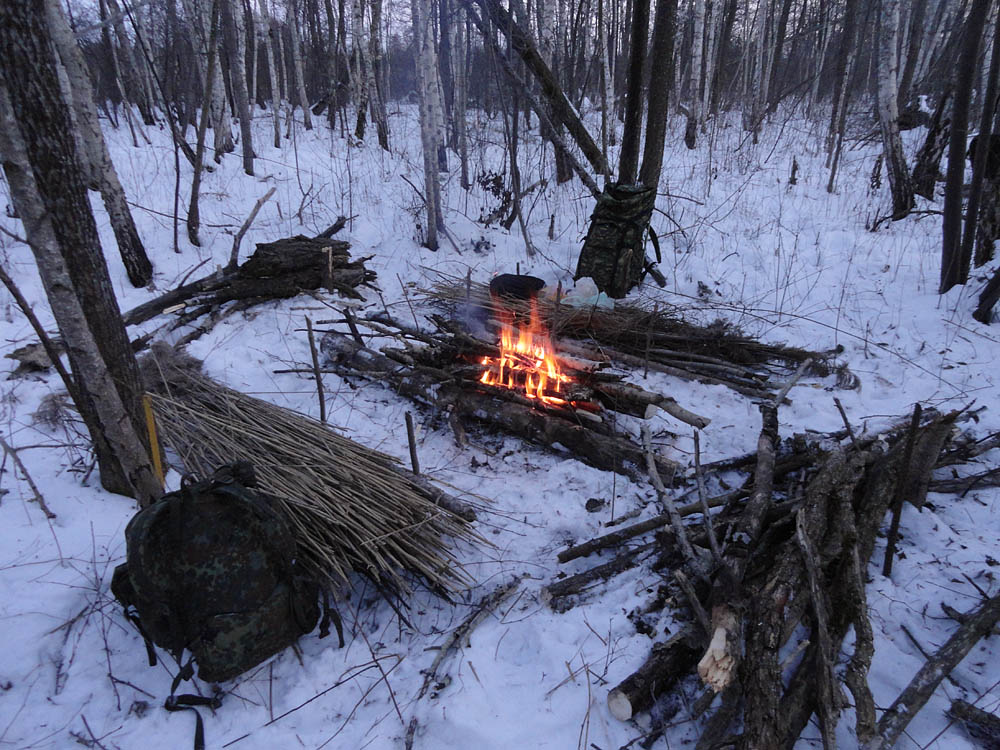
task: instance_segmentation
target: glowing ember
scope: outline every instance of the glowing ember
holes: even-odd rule
[[[504,309],[500,314],[501,319],[500,354],[498,358],[484,357],[480,363],[487,368],[480,380],[484,384],[511,389],[520,392],[528,398],[537,399],[550,405],[565,405],[570,402],[559,395],[564,384],[572,382],[572,378],[562,372],[560,364],[547,334],[539,321],[535,300],[532,299],[528,326],[516,325],[513,313]]]

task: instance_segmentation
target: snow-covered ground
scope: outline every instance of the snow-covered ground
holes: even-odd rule
[[[512,439],[473,436],[469,448],[457,448],[449,430],[424,426],[418,437],[422,470],[436,481],[489,500],[478,529],[494,545],[459,550],[474,585],[451,606],[418,589],[410,601],[408,626],[361,581],[351,594],[346,648],[311,635],[301,639],[302,660],[289,650],[233,682],[221,710],[204,713],[209,748],[400,748],[411,719],[418,719],[412,746],[423,749],[620,748],[644,731],[609,715],[606,692],[645,661],[652,641],[637,632],[626,614],[647,602],[659,581],[644,567],[622,574],[565,614],[555,614],[539,600],[539,590],[561,570],[575,573],[593,562],[555,563],[562,546],[598,535],[612,516],[655,514],[652,489]],[[838,395],[855,427],[872,429],[909,413],[916,401],[945,411],[971,403],[988,407],[971,428],[978,437],[1000,430],[999,333],[970,317],[980,280],[938,297],[940,217],[925,213],[868,231],[888,209],[888,188],[869,185],[878,143],[847,147],[835,194],[827,194],[821,126],[789,114],[768,123],[757,146],[730,120],[715,121],[694,152],[683,148],[681,121],[672,122],[654,228],[661,234],[667,289],[646,285],[632,295],[679,307],[694,320],[725,318],[764,340],[823,350],[843,345],[842,359],[861,380],[861,390],[830,392],[831,381],[806,380],[779,413],[782,437],[806,429],[832,432],[843,424],[832,399]],[[179,253],[173,253],[174,158],[167,131],[147,128],[152,145],[133,149],[127,129],[107,132],[114,158],[156,270],[155,290],[130,287],[98,197],[93,202],[122,310],[226,263],[234,234],[267,189],[277,188],[241,245],[245,258],[256,242],[319,232],[341,214],[355,217],[338,237],[351,241],[353,256],[371,255],[384,301],[404,319],[430,311],[418,295],[443,273],[482,282],[516,267],[568,288],[594,201],[578,182],[555,188],[550,155],[533,139],[521,149],[524,184],[546,176],[550,184],[527,197],[528,226],[539,254],[529,261],[519,232],[483,227],[475,221],[497,205],[480,187],[462,191],[456,167],[443,178],[449,240],[435,254],[419,246],[421,161],[414,109],[394,110],[391,155],[371,143],[353,147],[324,128],[296,131],[279,151],[270,145],[268,113],[257,112],[257,177],[247,177],[233,154],[202,182],[202,247],[189,246],[181,217]],[[87,444],[72,426],[47,424],[34,416],[44,399],[62,388],[57,376],[2,380],[2,435],[15,447],[56,518],[46,522],[25,479],[5,457],[0,506],[0,747],[184,748],[190,746],[194,717],[161,709],[171,681],[168,668],[148,668],[142,642],[109,593],[111,571],[124,558],[124,526],[136,509],[132,500],[102,492],[89,468]],[[981,598],[974,585],[994,594],[1000,547],[1000,490],[980,489],[961,497],[934,494],[922,513],[907,505],[902,515],[902,557],[887,580],[873,561],[868,594],[877,648],[870,678],[877,707],[888,706],[925,660],[903,627],[931,653],[953,630],[939,603],[968,611]],[[303,320],[334,317],[344,301],[333,297],[268,304],[229,318],[190,347],[212,376],[240,390],[308,414],[319,414],[314,385],[306,375],[275,373],[310,361]],[[963,731],[943,716],[950,699],[960,697],[996,714],[1000,705],[1000,649],[994,636],[978,645],[911,724],[900,748],[973,748]],[[705,462],[753,451],[760,427],[757,405],[730,390],[651,375],[648,385],[713,420],[701,438]],[[414,405],[377,384],[353,388],[326,374],[328,420],[354,440],[404,459],[407,453],[403,414]],[[519,577],[522,585],[441,667],[451,679],[433,696],[416,697],[438,648],[485,594]],[[0,235],[1,258],[46,325],[52,324],[28,248]],[[503,169],[502,127],[474,116],[469,160],[475,173]],[[690,429],[661,414],[652,425],[664,454],[687,465],[692,459]],[[30,328],[7,292],[0,292],[6,350],[34,340]],[[658,748],[685,746],[699,733],[683,706]],[[839,746],[853,748],[853,713],[847,709],[839,726]],[[185,207],[191,168],[181,159],[181,202]],[[598,513],[584,510],[589,497],[608,501]],[[366,309],[382,309],[380,297],[367,291]],[[20,222],[1,216],[3,227],[22,235]],[[907,133],[910,154],[924,133]],[[793,158],[798,164],[797,185],[788,184]],[[997,463],[995,451],[979,459],[984,466]],[[657,629],[675,627],[666,612]]]

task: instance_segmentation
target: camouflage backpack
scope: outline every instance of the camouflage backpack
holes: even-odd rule
[[[592,214],[590,227],[582,249],[574,278],[578,280],[585,277],[592,278],[600,291],[615,299],[624,298],[632,288],[640,283],[646,267],[644,240],[655,203],[656,191],[642,185],[630,185],[607,183]],[[650,230],[658,260],[659,250],[655,236]]]
[[[127,562],[115,568],[111,589],[147,642],[151,667],[156,661],[150,641],[171,652],[181,665],[185,649],[192,657],[181,668],[171,689],[193,675],[192,661],[197,664],[199,677],[208,683],[231,679],[292,644],[315,627],[319,616],[317,585],[303,577],[294,557],[296,545],[285,517],[261,494],[249,489],[255,485],[252,466],[246,461],[219,468],[212,477],[201,481],[185,478],[181,488],[138,512],[126,526]],[[217,705],[217,699],[170,695],[166,707],[172,711],[196,705]]]

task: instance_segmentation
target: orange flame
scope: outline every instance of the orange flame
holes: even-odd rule
[[[519,391],[525,396],[552,405],[568,405],[570,401],[552,394],[561,392],[563,384],[572,382],[572,378],[564,374],[549,338],[540,322],[535,300],[531,299],[530,321],[527,326],[515,325],[515,316],[508,310],[501,310],[500,357],[483,357],[480,363],[487,368],[480,379],[483,384]]]

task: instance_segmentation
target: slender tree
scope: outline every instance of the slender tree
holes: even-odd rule
[[[110,491],[129,495],[146,504],[157,497],[161,490],[152,470],[148,444],[143,437],[139,376],[106,266],[82,176],[72,132],[73,124],[59,84],[45,0],[6,0],[0,7],[0,148],[13,202],[19,212],[55,317],[66,346],[78,398],[77,407],[92,437],[102,485]]]
[[[643,103],[642,88],[643,71],[647,48],[650,0],[634,0],[632,10],[632,26],[628,75],[628,84],[621,150],[619,156],[619,183],[630,184],[636,183],[640,148],[642,107]]]
[[[956,82],[952,114],[942,231],[942,255],[940,293],[944,294],[956,285],[966,283],[969,273],[970,257],[963,257],[961,240],[962,220],[962,185],[964,177],[970,103],[972,90],[975,84],[975,72],[991,0],[972,0],[970,12],[964,27],[962,46],[956,72]]]
[[[897,220],[908,215],[914,206],[913,185],[905,158],[899,129],[898,94],[898,54],[899,0],[882,0],[882,12],[880,16],[880,36],[878,82],[878,102],[879,118],[886,163],[892,197],[892,219]]]
[[[663,67],[651,78],[650,85],[646,133],[642,164],[639,175],[641,183],[654,189],[658,187],[663,157],[667,121],[670,86],[673,79],[672,73],[673,43],[676,27],[677,0],[658,0],[655,15],[651,55],[653,60],[662,61]]]
[[[153,268],[134,222],[125,193],[113,164],[97,117],[89,75],[77,44],[58,0],[46,0],[44,5],[48,19],[48,29],[53,39],[58,54],[54,62],[65,74],[63,96],[71,105],[70,115],[76,127],[71,132],[77,139],[77,149],[87,182],[101,193],[130,282],[137,287],[145,286],[152,280]]]

